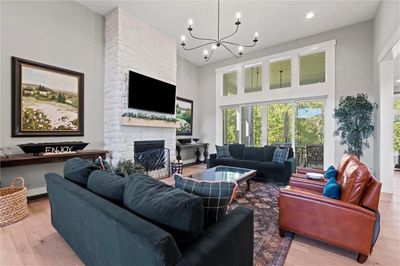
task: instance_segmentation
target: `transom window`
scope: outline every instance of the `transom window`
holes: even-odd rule
[[[254,66],[245,68],[245,93],[257,92],[262,90],[262,67],[263,66],[259,65],[258,66]]]
[[[227,73],[226,72],[223,76],[223,96],[226,96],[237,95],[237,72],[235,71]]]
[[[289,59],[285,59],[283,60],[272,62],[270,64],[270,73],[269,77],[270,81],[270,89],[277,89],[281,88],[290,87],[291,85],[291,60]]]
[[[325,52],[320,52],[311,54],[308,55],[300,56],[300,85],[305,85],[317,83],[321,83],[325,82]]]

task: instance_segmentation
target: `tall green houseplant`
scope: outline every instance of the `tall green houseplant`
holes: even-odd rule
[[[356,155],[359,159],[363,154],[363,147],[369,147],[368,138],[374,134],[374,111],[377,106],[376,103],[371,103],[366,94],[358,94],[355,96],[340,97],[339,104],[334,110],[334,118],[336,119],[338,126],[334,133],[335,136],[340,136],[342,145],[347,145],[346,153]]]

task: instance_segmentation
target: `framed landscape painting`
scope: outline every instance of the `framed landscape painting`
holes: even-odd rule
[[[78,72],[44,64],[20,58],[12,57],[12,97],[13,95],[12,134],[13,137],[46,136],[83,136],[84,122],[83,115],[84,77],[83,73]]]
[[[176,107],[176,117],[179,121],[180,122],[180,126],[181,127],[177,128],[176,134],[179,135],[185,135],[187,136],[192,135],[193,129],[193,101],[191,100],[186,99],[178,97],[177,96]]]

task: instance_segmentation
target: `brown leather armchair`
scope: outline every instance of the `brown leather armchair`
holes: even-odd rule
[[[301,187],[293,187],[289,186],[280,190],[279,205],[279,232],[282,237],[285,235],[285,231],[289,231],[347,249],[358,253],[357,261],[364,264],[372,250],[375,222],[377,218],[376,211],[377,212],[380,194],[381,184],[376,178],[371,175],[367,167],[358,161],[349,160],[341,176],[341,198],[338,200],[327,198],[322,195],[322,189],[315,189],[314,185],[308,186],[304,182]]]
[[[326,179],[322,180],[315,180],[307,179],[306,173],[311,172],[319,173],[324,174],[324,169],[306,168],[297,168],[297,173],[293,174],[288,184],[292,187],[302,188],[309,189],[322,193],[323,187],[327,181]],[[343,180],[344,171],[350,161],[358,161],[357,157],[353,155],[344,154],[341,159],[337,168],[338,173],[337,174],[337,180],[340,185]]]

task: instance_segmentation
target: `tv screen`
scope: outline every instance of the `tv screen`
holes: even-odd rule
[[[169,114],[175,114],[176,86],[141,74],[129,71],[128,106],[130,108]]]

